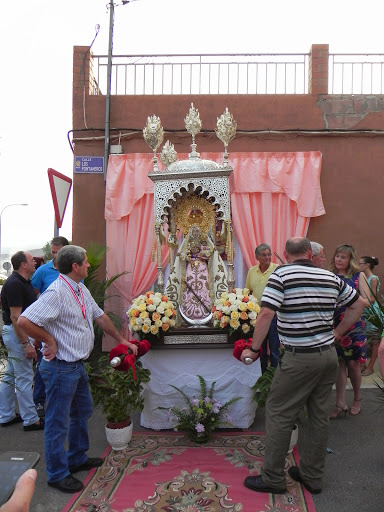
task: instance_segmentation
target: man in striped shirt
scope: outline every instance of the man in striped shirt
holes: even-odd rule
[[[60,249],[57,256],[57,266],[60,274],[36,302],[26,309],[19,318],[18,323],[30,336],[43,342],[43,359],[40,366],[40,372],[45,385],[47,401],[46,406],[44,443],[47,475],[49,485],[67,493],[79,492],[83,487],[83,483],[71,474],[99,466],[104,462],[99,458],[88,458],[86,453],[89,449],[88,422],[93,410],[87,375],[84,368],[84,361],[89,357],[94,345],[93,321],[120,343],[128,346],[136,356],[138,348],[124,339],[114,326],[109,318],[98,306],[87,289],[81,281],[87,276],[89,265],[86,252],[83,248],[73,245],[68,245]],[[65,447],[65,441],[68,436],[68,451]]]
[[[247,358],[256,359],[275,312],[277,312],[279,337],[285,348],[275,373],[266,408],[266,451],[261,475],[244,479],[245,486],[255,491],[281,494],[286,492],[285,460],[293,427],[302,409],[306,407],[308,418],[305,427],[309,430],[305,438],[310,444],[302,450],[300,468],[292,466],[289,470],[290,477],[302,483],[313,494],[321,492],[329,424],[329,397],[338,372],[338,360],[334,344],[361,315],[367,302],[333,273],[315,266],[313,262],[310,240],[296,237],[287,241],[284,255],[288,263],[277,268],[271,276],[263,293],[260,312],[257,319],[251,349],[243,351],[242,362]],[[333,330],[333,313],[336,305],[347,305],[344,318],[337,328]]]

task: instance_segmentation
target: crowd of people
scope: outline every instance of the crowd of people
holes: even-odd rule
[[[344,243],[336,248],[327,271],[323,245],[297,236],[287,241],[284,254],[286,264],[272,263],[271,247],[264,243],[255,248],[255,256],[258,263],[249,270],[245,285],[259,300],[261,307],[255,328],[251,347],[243,352],[242,359],[256,360],[262,350],[261,366],[264,373],[270,363],[276,370],[266,409],[266,454],[261,474],[245,479],[245,486],[257,492],[286,493],[284,465],[292,427],[304,406],[307,410],[310,448],[302,450],[300,466],[289,469],[290,477],[300,482],[313,494],[321,492],[329,420],[348,413],[353,417],[361,412],[361,376],[371,375],[377,357],[384,378],[384,337],[381,342],[380,279],[373,273],[378,258],[367,256],[358,257],[353,246]],[[102,459],[86,457],[89,447],[87,422],[93,411],[87,377],[83,364],[93,349],[94,338],[93,325],[94,321],[106,332],[136,353],[137,346],[124,339],[96,303],[83,283],[89,267],[86,250],[71,244],[63,237],[55,237],[51,243],[52,259],[45,264],[24,251],[18,251],[12,258],[13,272],[1,290],[4,326],[3,341],[8,353],[7,368],[0,386],[0,426],[5,427],[22,422],[24,431],[44,430],[45,455],[48,484],[64,492],[79,492],[83,487],[82,482],[74,477],[73,473],[102,465]],[[351,406],[346,405],[345,392],[348,376],[352,385],[354,394]],[[330,392],[336,382],[336,403],[329,412]],[[367,365],[367,339],[372,347],[371,359]],[[35,372],[32,361],[37,361]],[[18,405],[16,412],[15,389]]]

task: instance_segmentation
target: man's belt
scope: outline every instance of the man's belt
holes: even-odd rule
[[[311,353],[320,352],[324,351],[329,350],[335,346],[332,342],[331,344],[314,347],[299,347],[288,345],[284,345],[285,350],[295,353]]]

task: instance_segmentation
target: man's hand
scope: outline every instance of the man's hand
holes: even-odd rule
[[[246,363],[245,359],[248,358],[252,359],[253,363],[254,362],[260,357],[261,353],[261,349],[260,347],[260,352],[256,353],[248,349],[244,349],[241,355],[241,361],[245,364],[249,364],[251,363]]]
[[[37,354],[35,349],[34,346],[29,343],[28,343],[23,346],[26,358],[27,359],[31,359],[36,360],[37,358]]]
[[[35,481],[37,476],[37,472],[33,469],[29,469],[20,477],[16,484],[14,492],[10,499],[2,506],[0,508],[0,512],[29,512],[30,508],[30,504],[34,493],[35,487]]]
[[[56,343],[53,344],[48,346],[46,344],[42,350],[42,353],[45,360],[51,360],[55,359],[58,348]]]
[[[137,353],[138,355],[138,349],[137,345],[133,344],[130,342],[126,340],[125,339],[123,343],[122,341],[122,344],[128,346],[128,347],[136,357]]]

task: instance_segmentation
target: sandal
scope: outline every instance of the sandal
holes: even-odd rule
[[[340,414],[344,413],[344,417],[346,417],[346,412],[347,414],[348,408],[346,404],[345,404],[342,406],[335,404],[334,408],[331,413],[330,415],[330,419],[336,419]]]
[[[365,369],[361,372],[362,376],[368,376],[373,374],[374,372],[374,370],[373,369],[369,369],[367,368]]]
[[[361,411],[360,407],[352,406],[351,407],[349,412],[351,416],[357,416]],[[361,402],[362,398],[358,399],[354,399],[354,402]],[[359,405],[361,405],[360,403]]]

